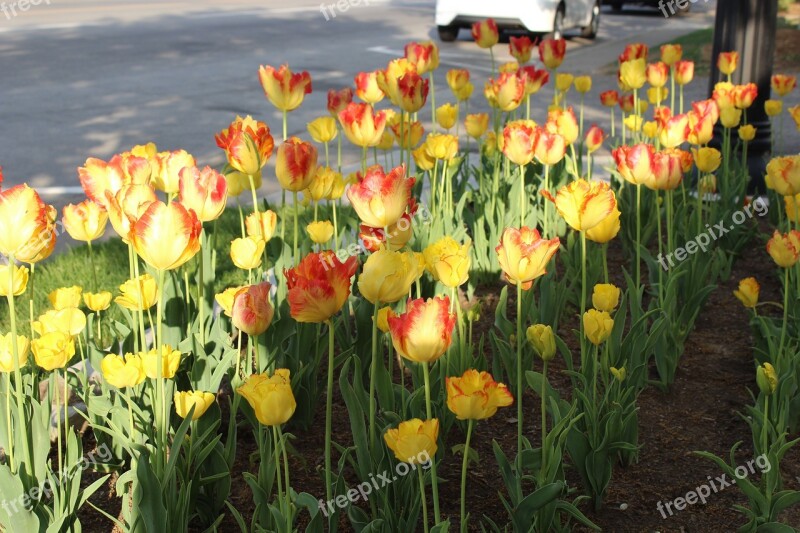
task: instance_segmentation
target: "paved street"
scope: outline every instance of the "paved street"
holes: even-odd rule
[[[314,90],[300,110],[290,114],[290,134],[304,134],[306,123],[325,112],[326,90],[350,85],[356,72],[383,67],[408,41],[435,38],[433,0],[372,2],[325,19],[318,2],[309,0],[157,1],[42,0],[14,17],[0,13],[0,160],[7,185],[26,181],[41,188],[49,201],[60,204],[78,188],[76,169],[90,156],[106,158],[137,143],[152,141],[161,149],[183,148],[194,154],[200,164],[222,165],[223,158],[212,137],[238,114],[250,114],[267,122],[279,137],[280,115],[265,99],[257,77],[258,65],[288,63],[293,69],[310,71]],[[564,71],[593,74],[617,57],[626,42],[639,41],[654,45],[713,23],[714,2],[698,2],[689,16],[664,19],[658,10],[627,7],[621,15],[604,9],[599,38],[595,41],[571,38]],[[457,43],[440,43],[443,68],[439,70],[437,103],[444,103],[446,91],[444,76],[449,67],[470,67],[476,87],[474,102],[481,100],[482,81],[490,71],[489,54],[476,47],[465,30]],[[266,178],[262,193],[275,192],[278,183]],[[509,59],[506,45],[498,47],[500,61]],[[596,121],[606,116],[597,108]],[[597,91],[593,90],[591,104],[595,105]]]

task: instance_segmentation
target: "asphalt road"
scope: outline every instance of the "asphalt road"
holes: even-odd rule
[[[222,3],[208,0],[150,1],[39,0],[39,4],[9,17],[0,11],[0,160],[5,176],[4,186],[25,181],[40,189],[48,201],[62,205],[80,193],[76,170],[89,156],[107,158],[138,143],[154,141],[160,149],[187,149],[202,164],[221,165],[224,157],[214,142],[214,134],[238,114],[250,114],[267,122],[279,137],[281,116],[265,99],[257,77],[258,65],[288,63],[293,69],[310,71],[314,91],[299,110],[289,115],[289,132],[306,136],[305,124],[325,112],[326,90],[350,85],[356,72],[383,67],[390,58],[398,56],[407,41],[435,38],[434,0],[391,0],[350,9],[326,20],[316,0],[238,0]],[[619,15],[604,8],[599,37],[594,42],[578,38],[570,39],[564,71],[590,74],[617,57],[626,42],[639,41],[654,45],[713,23],[715,2],[697,2],[691,15],[666,19],[655,9],[627,8]],[[470,67],[477,87],[474,100],[480,99],[480,88],[491,67],[488,54],[475,46],[464,30],[457,43],[440,43],[443,67],[438,76],[439,103],[444,102],[446,68]],[[265,179],[262,193],[273,193],[278,187],[274,179]],[[497,49],[500,60],[510,59],[505,45]],[[354,150],[347,158],[354,162],[358,157]]]

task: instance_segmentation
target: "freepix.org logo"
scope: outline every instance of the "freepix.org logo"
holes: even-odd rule
[[[669,18],[671,16],[676,14],[677,12],[686,10],[690,4],[695,4],[700,0],[659,0],[658,6],[665,18]],[[703,0],[706,4],[709,0]]]
[[[19,15],[19,13],[28,11],[32,7],[44,3],[50,6],[51,0],[20,0],[12,2],[0,2],[0,10],[5,16],[7,21]]]

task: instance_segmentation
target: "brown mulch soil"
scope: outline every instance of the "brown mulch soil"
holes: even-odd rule
[[[744,441],[737,456],[741,465],[753,456],[749,427],[739,415],[751,401],[747,389],[755,389],[753,353],[748,313],[730,293],[742,277],[755,276],[762,285],[762,301],[780,301],[780,286],[762,246],[757,243],[736,262],[731,278],[714,292],[690,336],[672,388],[667,393],[650,386],[639,396],[640,462],[626,468],[616,466],[602,511],[582,510],[606,532],[715,532],[732,531],[744,523],[740,514],[731,507],[735,504],[747,505],[746,499],[734,486],[710,496],[706,505],[697,504],[664,519],[655,506],[659,503],[673,500],[721,473],[716,465],[691,453],[702,449],[727,457],[733,443]],[[471,531],[479,531],[479,518],[485,515],[502,525],[508,521],[497,492],[503,490],[490,443],[495,438],[509,454],[516,446],[515,411],[508,410],[478,425],[472,440],[481,460],[470,467],[468,478],[468,508],[472,517]],[[297,455],[290,458],[293,488],[298,491],[324,496],[322,477],[324,426],[321,419],[307,432],[294,431]],[[239,435],[231,501],[248,522],[253,510],[252,496],[240,473],[256,470],[249,457],[257,450],[250,430],[243,425]],[[458,522],[460,457],[448,452],[438,471],[445,480],[439,487],[443,515]],[[483,302],[482,316],[474,331],[476,338],[492,329],[500,286],[479,289],[478,296]],[[347,411],[337,389],[334,399],[334,441],[345,445],[351,442]],[[539,398],[529,390],[523,398],[529,438],[537,445]],[[787,487],[797,487],[800,474],[800,451],[791,449],[781,466]],[[112,530],[107,520],[87,506],[80,513],[85,532],[100,532]],[[121,501],[110,493],[110,484],[93,497],[91,501],[116,517]],[[612,266],[626,263],[620,249],[610,248],[612,281],[621,284],[621,269]],[[569,396],[569,378],[559,374],[557,364],[550,381],[564,396]],[[570,329],[574,325],[565,320],[560,334],[573,348],[577,346]],[[790,509],[782,518],[790,524],[800,526],[800,509]],[[464,439],[456,426],[448,439],[448,448]],[[228,515],[219,531],[237,531],[237,525]],[[566,476],[573,487],[581,489],[577,473],[570,468]],[[509,318],[514,319],[513,295],[509,302]],[[308,523],[308,513],[302,512],[300,524]],[[324,406],[320,402],[318,414],[323,417]],[[344,521],[339,531],[350,531]]]

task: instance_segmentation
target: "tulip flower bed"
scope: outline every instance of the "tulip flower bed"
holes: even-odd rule
[[[264,121],[239,116],[215,136],[228,161],[223,169],[203,168],[185,151],[159,152],[153,144],[140,145],[107,161],[91,158],[77,172],[88,199],[63,209],[63,230],[88,246],[67,254],[73,271],[49,258],[59,232],[56,213],[26,184],[0,191],[0,250],[9,262],[0,268],[0,293],[8,303],[0,346],[0,446],[0,525],[14,531],[118,530],[123,531],[506,531],[633,530],[666,524],[781,532],[799,516],[792,506],[800,497],[786,480],[798,470],[790,461],[798,424],[800,243],[800,155],[774,158],[767,167],[768,200],[747,198],[747,146],[756,134],[746,115],[758,95],[756,86],[729,83],[739,61],[735,52],[721,54],[717,63],[727,78],[707,101],[685,102],[683,90],[695,71],[676,44],[662,46],[660,61],[643,44],[629,44],[620,57],[618,90],[597,95],[609,111],[608,131],[584,123],[584,100],[591,96],[592,78],[560,72],[565,41],[511,38],[512,64],[494,65],[497,26],[489,19],[472,28],[478,46],[489,50],[495,72],[483,89],[490,113],[468,112],[474,86],[466,69],[447,72],[448,93],[433,87],[439,52],[434,43],[411,43],[387,68],[355,76],[355,89],[330,90],[327,113],[307,125],[311,141],[287,135],[288,123],[313,86],[310,74],[262,65],[258,73],[267,100],[284,115],[279,138]],[[736,486],[714,496],[702,518],[688,521],[687,492],[708,481],[688,470],[674,472],[677,455],[692,454],[692,466],[737,478]],[[800,106],[782,108],[797,83],[793,76],[775,75],[767,114],[800,122]],[[284,194],[274,202],[257,195],[271,158]],[[359,149],[361,168],[344,177],[341,153],[349,144]],[[602,169],[592,160],[603,145],[613,148],[614,168]],[[70,424],[69,393],[86,408],[73,410],[86,429],[81,435]],[[94,247],[109,222],[120,239]],[[553,86],[547,110],[530,104]],[[102,461],[80,462],[91,449],[103,450]],[[769,464],[743,478],[738,465]],[[772,302],[760,303],[756,272]],[[528,64],[537,50],[545,69]],[[231,202],[244,194],[253,205]]]

